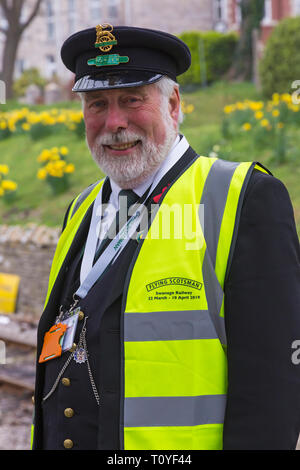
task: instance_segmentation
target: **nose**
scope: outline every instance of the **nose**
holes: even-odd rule
[[[128,127],[128,117],[126,111],[116,104],[110,104],[107,109],[105,121],[105,129],[106,131],[111,133],[115,133]]]

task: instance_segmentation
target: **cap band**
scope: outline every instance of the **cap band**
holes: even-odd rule
[[[122,74],[114,73],[107,74],[103,73],[92,77],[90,75],[83,77],[76,82],[72,90],[72,91],[76,92],[80,92],[104,89],[110,89],[128,87],[136,87],[154,83],[162,78],[162,74],[156,74],[138,71],[134,72],[123,72]]]

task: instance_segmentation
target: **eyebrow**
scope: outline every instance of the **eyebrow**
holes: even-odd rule
[[[140,89],[143,87],[124,87],[124,93],[138,93],[144,96],[148,94],[144,90]],[[104,95],[91,92],[86,92],[84,96],[85,96],[85,99],[87,102],[92,100],[95,99],[100,98]]]

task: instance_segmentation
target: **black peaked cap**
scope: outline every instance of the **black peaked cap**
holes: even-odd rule
[[[107,52],[102,52],[96,44],[96,28],[89,28],[71,35],[64,43],[61,50],[61,58],[66,67],[75,74],[75,83],[73,91],[88,91],[100,89],[118,88],[143,85],[155,82],[163,76],[167,76],[176,81],[176,77],[186,71],[191,63],[191,56],[189,48],[185,43],[175,36],[165,32],[149,29],[125,26],[112,27],[108,25],[103,25],[104,35],[106,30],[112,35],[113,43],[111,50]]]

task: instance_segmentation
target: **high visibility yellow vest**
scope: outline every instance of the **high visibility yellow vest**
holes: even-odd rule
[[[163,194],[163,199],[148,231],[142,234],[135,257],[130,265],[124,290],[121,323],[122,350],[121,369],[121,449],[130,450],[221,449],[227,385],[226,336],[224,322],[224,282],[233,250],[244,193],[253,168],[267,172],[255,163],[233,163],[214,158],[198,157]],[[67,225],[60,238],[52,265],[46,302],[46,307],[54,283],[67,253],[86,212],[95,199],[103,183],[96,184],[73,215],[72,210]]]

